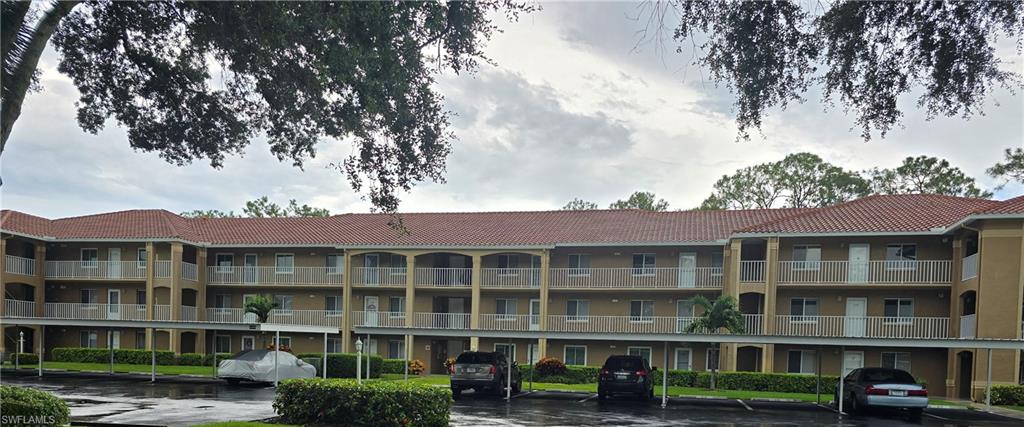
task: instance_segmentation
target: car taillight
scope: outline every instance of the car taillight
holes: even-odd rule
[[[875,386],[869,386],[865,388],[865,393],[869,395],[888,395],[889,391],[888,389],[873,387]]]
[[[610,373],[608,369],[602,369],[600,372],[601,375],[609,375]]]
[[[491,365],[489,373],[493,375],[494,374],[497,372],[496,367],[495,365]]]
[[[450,375],[453,375],[455,371],[455,367],[454,365],[450,365],[448,369]]]
[[[647,373],[646,371],[640,370],[641,371],[636,371],[636,375],[642,377],[647,375]]]
[[[927,390],[909,390],[908,393],[909,396],[915,396],[925,397],[929,396]]]

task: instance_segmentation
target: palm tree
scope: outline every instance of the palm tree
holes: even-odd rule
[[[712,302],[700,294],[692,299],[693,303],[703,309],[703,313],[685,328],[687,333],[717,333],[724,329],[727,333],[744,333],[744,319],[736,301],[732,296],[723,296],[716,299]],[[712,390],[716,388],[717,366],[712,372],[710,384]],[[721,343],[711,343],[712,347],[718,349]]]
[[[269,295],[257,295],[245,302],[244,313],[251,313],[255,315],[259,323],[266,323],[272,310],[278,307],[280,305]],[[265,337],[263,333],[260,333],[263,345],[265,348]]]

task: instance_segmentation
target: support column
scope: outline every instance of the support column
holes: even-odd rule
[[[779,239],[776,237],[769,237],[767,243],[765,265],[765,287],[763,328],[766,335],[771,335],[775,333],[776,315],[776,306],[777,302],[776,295],[777,290],[779,250]],[[763,359],[762,370],[765,372],[773,372],[774,368],[774,345],[770,344],[766,344],[763,353]]]
[[[200,321],[206,321],[207,293],[207,253],[206,248],[198,247],[196,250],[197,280],[197,290],[196,301],[197,319]]]
[[[481,299],[481,286],[482,272],[481,268],[482,260],[482,256],[478,255],[472,255],[471,300],[471,315],[470,328],[473,330],[478,330],[480,325]],[[470,336],[470,349],[477,352],[479,348],[479,336]]]
[[[727,270],[727,274],[724,275],[725,280],[723,284],[722,296],[732,296],[739,305],[740,288],[739,283],[741,265],[740,260],[741,260],[742,240],[734,239],[729,244],[723,248],[723,265]],[[719,365],[723,371],[735,371],[737,366],[738,348],[740,347],[734,343],[726,343],[720,345]],[[749,334],[752,331],[744,331]]]
[[[5,284],[6,278],[6,248],[7,240],[0,238],[0,254],[5,255],[0,257],[0,300],[4,299],[6,296]],[[0,317],[4,316],[6,303],[0,301]],[[2,331],[0,331],[0,341],[3,341]],[[3,353],[2,344],[0,342],[0,353]],[[40,264],[38,260],[36,264]]]
[[[35,247],[36,272],[34,291],[36,316],[43,317],[45,314],[45,272],[46,244],[36,244]]]
[[[341,330],[341,352],[346,353],[351,352],[352,343],[351,342],[351,334],[352,324],[351,319],[353,315],[351,302],[352,298],[352,256],[348,250],[343,250],[344,265],[343,284],[343,295],[342,299],[343,311]]]
[[[540,305],[540,310],[539,327],[540,331],[547,331],[549,299],[550,275],[550,250],[544,249],[541,254],[540,289],[539,293]],[[547,357],[547,338],[539,338],[538,345],[539,358]]]
[[[182,294],[182,281],[181,272],[182,266],[183,244],[175,242],[171,244],[170,289],[170,320],[181,320]],[[169,330],[169,350],[176,354],[180,353],[180,339],[181,330]]]
[[[414,327],[414,311],[416,294],[415,285],[415,255],[410,254],[406,256],[406,282],[405,305],[406,327]]]
[[[155,296],[155,275],[156,261],[155,246],[153,242],[146,242],[146,261],[147,265],[146,278],[146,320],[154,320]],[[154,349],[156,344],[155,341],[154,330],[151,328],[146,328],[146,338],[145,349]]]

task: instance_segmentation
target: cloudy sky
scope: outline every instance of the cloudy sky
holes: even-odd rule
[[[441,77],[438,87],[446,99],[458,139],[449,158],[446,184],[424,183],[403,196],[402,211],[555,210],[576,196],[605,205],[636,190],[654,191],[674,208],[693,208],[707,196],[716,178],[740,167],[781,158],[792,152],[811,151],[831,162],[853,170],[895,166],[904,157],[924,154],[946,158],[990,189],[997,184],[983,174],[985,169],[1000,159],[1004,148],[1021,146],[1024,139],[1024,97],[999,91],[983,117],[925,119],[908,98],[903,128],[892,131],[886,139],[862,142],[851,118],[839,110],[826,111],[813,93],[807,103],[770,113],[762,133],[745,142],[736,142],[730,94],[707,80],[700,69],[689,65],[690,53],[675,54],[675,44],[662,49],[650,42],[636,47],[639,9],[631,3],[579,4],[544,3],[544,9],[513,23],[500,21],[504,32],[496,35],[485,50],[498,66],[483,66],[476,74]],[[326,166],[349,155],[352,147],[340,142],[323,143],[317,156],[303,171],[274,159],[263,141],[254,141],[242,157],[228,158],[224,168],[216,171],[203,161],[182,168],[165,163],[153,153],[133,152],[123,130],[112,123],[98,135],[85,134],[75,122],[76,91],[70,81],[56,71],[57,58],[51,48],[41,60],[43,92],[30,94],[0,162],[3,185],[0,189],[2,207],[52,217],[139,208],[240,210],[245,201],[264,195],[284,204],[289,198],[337,212],[368,212],[370,205],[352,191],[342,175]],[[1011,68],[1021,71],[1023,60],[1010,45],[1003,52]],[[1022,186],[1011,185],[996,194],[1001,199],[1024,193]]]

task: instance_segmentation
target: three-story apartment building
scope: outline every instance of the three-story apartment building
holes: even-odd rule
[[[1016,383],[1021,376],[1021,332],[1024,285],[1024,196],[1004,202],[930,195],[872,196],[828,208],[667,212],[623,210],[403,214],[404,231],[394,229],[387,215],[351,214],[320,218],[222,218],[188,219],[163,210],[140,210],[52,220],[3,210],[3,349],[13,352],[19,331],[27,336],[26,348],[89,347],[159,348],[184,353],[230,352],[266,346],[271,338],[243,308],[254,295],[271,295],[278,304],[267,322],[294,351],[352,351],[356,333],[366,342],[366,351],[386,357],[423,360],[431,373],[443,373],[444,360],[468,349],[504,351],[523,363],[549,355],[577,365],[600,365],[610,354],[638,354],[668,368],[835,374],[865,365],[904,368],[927,382],[934,395],[978,398],[990,368],[993,381]],[[746,328],[738,333],[688,332],[687,326],[702,313],[692,300],[697,294],[712,299],[728,294],[738,300]]]

